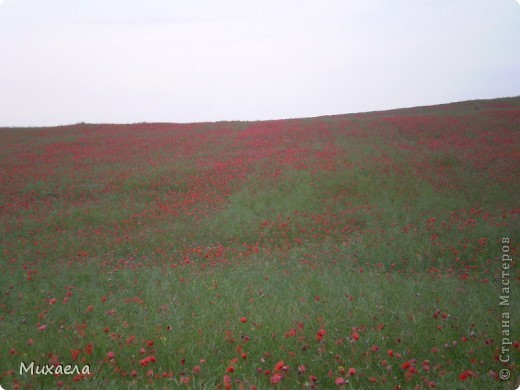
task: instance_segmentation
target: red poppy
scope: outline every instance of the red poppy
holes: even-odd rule
[[[285,365],[284,361],[278,361],[275,366],[274,369],[274,371],[286,370],[288,368]]]
[[[282,374],[278,373],[275,373],[272,377],[271,375],[270,382],[272,384],[276,384],[280,383],[283,378]]]
[[[81,351],[79,350],[72,350],[71,352],[72,360],[77,361],[79,354],[80,356]]]
[[[321,329],[317,332],[316,337],[316,339],[318,342],[323,340],[323,339],[327,332],[323,329]]]
[[[341,386],[345,385],[346,381],[345,378],[341,377],[339,377],[335,379],[335,384],[339,386]]]

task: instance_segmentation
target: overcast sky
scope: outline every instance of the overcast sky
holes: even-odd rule
[[[189,122],[227,120],[248,120],[305,117],[444,103],[462,100],[520,95],[520,4],[514,0],[220,0],[0,0],[0,126],[38,126],[76,123]]]

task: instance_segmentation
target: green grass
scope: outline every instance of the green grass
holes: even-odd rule
[[[116,361],[121,370],[139,370],[135,386],[146,387],[146,369],[135,362],[152,352],[157,360],[153,367],[156,372],[167,371],[190,373],[195,366],[201,365],[203,371],[194,376],[192,385],[212,388],[222,381],[222,374],[228,364],[235,367],[234,378],[263,387],[269,387],[269,376],[257,373],[256,369],[269,370],[281,359],[291,368],[285,380],[295,384],[308,381],[308,375],[298,375],[297,366],[306,365],[309,375],[319,376],[321,387],[333,387],[334,378],[341,375],[342,367],[355,367],[359,372],[351,380],[352,388],[371,388],[368,377],[385,378],[387,388],[406,382],[410,386],[421,382],[419,378],[408,383],[400,366],[406,361],[417,359],[417,367],[428,359],[431,367],[441,365],[432,375],[440,388],[458,381],[459,366],[481,372],[493,359],[494,349],[483,342],[489,338],[496,339],[500,331],[496,318],[501,311],[496,302],[496,284],[462,281],[452,278],[435,279],[424,274],[402,276],[375,270],[359,271],[343,264],[325,265],[308,264],[297,258],[283,261],[275,257],[269,258],[253,258],[237,267],[217,267],[211,270],[143,268],[138,271],[123,269],[99,277],[98,271],[87,263],[75,264],[73,270],[67,271],[62,266],[48,269],[46,276],[36,277],[29,291],[25,287],[28,283],[21,280],[8,297],[9,307],[16,312],[2,327],[2,338],[18,334],[6,347],[25,352],[22,356],[2,355],[2,366],[12,365],[14,359],[45,361],[47,352],[55,352],[64,360],[70,360],[69,349],[84,349],[87,343],[94,343],[94,354],[88,357],[89,362],[102,361],[107,351],[116,351]],[[104,364],[95,377],[84,384],[87,388],[100,383],[109,388],[114,375],[111,364]],[[18,311],[28,302],[46,312],[45,321],[49,326],[42,340],[41,332],[33,325],[39,320],[37,310],[29,314]],[[64,285],[71,286],[72,295],[66,304],[60,302],[64,292],[56,289]],[[497,387],[496,383],[483,375],[478,386]],[[327,332],[322,342],[316,342],[316,332],[323,327]],[[450,315],[445,319],[432,317],[437,310]],[[57,304],[47,305],[44,300],[58,296]],[[77,327],[85,323],[85,335],[78,334]],[[284,337],[293,328],[298,330],[295,337]],[[239,345],[247,356],[244,360],[236,350]],[[391,349],[402,357],[389,357],[387,352]],[[54,383],[52,378],[42,379],[41,385]],[[359,340],[352,341],[353,329],[359,333]],[[36,343],[27,349],[26,343],[31,337]],[[520,298],[518,291],[510,298],[513,302]],[[126,341],[132,334],[137,338],[128,345]],[[105,313],[117,307],[117,313],[110,316]],[[381,367],[382,360],[389,360],[386,368]],[[247,317],[246,324],[239,321],[240,317]],[[146,348],[146,354],[140,355],[140,348]],[[142,301],[127,301],[136,296]],[[439,377],[439,370],[445,370],[446,374]],[[469,337],[467,342],[460,341],[463,336]],[[149,339],[154,341],[153,347],[148,346]],[[94,309],[87,313],[89,303]]]

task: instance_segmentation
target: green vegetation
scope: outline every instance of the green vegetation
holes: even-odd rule
[[[5,388],[192,388],[196,389],[333,388],[401,388],[512,389],[518,385],[520,337],[514,308],[520,299],[517,268],[519,144],[518,99],[476,103],[301,120],[180,125],[84,125],[45,129],[0,129],[3,142],[0,148],[0,254],[0,384]],[[20,363],[42,365],[68,364],[89,367],[90,375],[20,375]],[[506,275],[501,272],[504,246],[513,259]],[[500,306],[500,296],[507,295],[511,306]],[[511,373],[511,380],[500,380],[501,369]],[[510,281],[510,290],[502,291],[504,278]],[[510,323],[501,322],[505,312],[511,315]]]

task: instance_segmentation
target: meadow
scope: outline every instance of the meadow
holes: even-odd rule
[[[182,388],[205,389],[515,389],[520,381],[520,293],[518,263],[520,164],[520,97],[377,112],[275,121],[177,124],[146,123],[122,125],[80,124],[48,128],[0,128],[0,385],[6,389],[159,389]],[[30,375],[29,363],[46,370]]]

